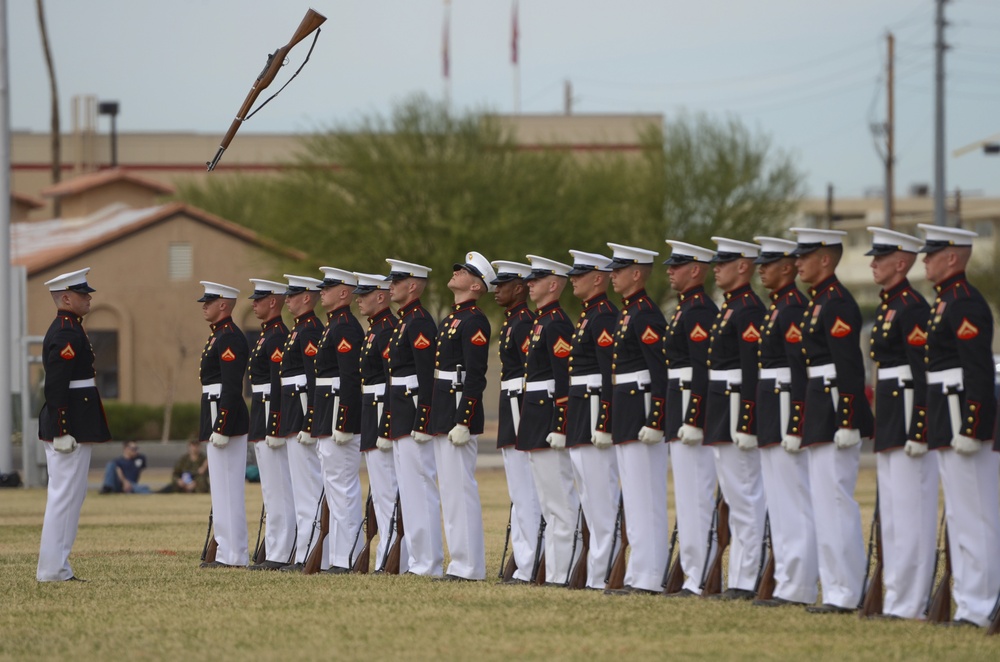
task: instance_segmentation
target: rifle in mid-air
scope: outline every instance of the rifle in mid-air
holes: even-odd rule
[[[879,498],[877,494],[869,542],[866,573],[861,602],[859,606],[859,618],[869,618],[883,612],[883,561],[884,557],[880,516]],[[869,579],[869,573],[871,568],[872,546],[873,540],[875,544],[876,562],[874,570]]]
[[[620,529],[620,537],[621,543],[615,556],[609,568],[606,578],[606,590],[620,589],[624,587],[624,582],[626,570],[626,554],[629,543],[627,533],[623,496],[621,496],[616,524],[616,531]]]
[[[207,163],[207,171],[214,170],[239,129],[240,125],[258,111],[286,87],[287,82],[276,93],[266,100],[252,113],[251,108],[259,96],[273,81],[291,49],[310,34],[316,32],[312,45],[302,64],[288,82],[296,76],[308,60],[320,32],[319,27],[327,19],[314,10],[309,9],[289,42],[269,55],[264,68],[255,81],[230,127],[221,142],[215,157]]]
[[[375,536],[378,532],[378,527],[371,490],[369,487],[369,494],[366,502],[365,515],[357,534],[352,549],[352,554],[349,560],[351,571],[360,574],[368,574],[370,567],[371,545]],[[356,558],[353,554],[359,540],[362,528],[365,532],[366,538],[363,546]]]
[[[720,489],[717,495],[717,501],[711,528],[708,539],[708,551],[706,557],[706,564],[703,570],[701,586],[702,596],[719,594],[722,590],[722,577],[723,555],[730,542],[729,515],[729,507]],[[711,556],[713,542],[717,542],[715,557]]]

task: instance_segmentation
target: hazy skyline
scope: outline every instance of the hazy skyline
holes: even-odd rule
[[[791,153],[806,175],[807,194],[821,197],[831,182],[839,197],[858,196],[883,186],[883,167],[868,126],[885,120],[886,31],[896,37],[896,193],[905,196],[911,184],[933,182],[934,1],[930,0],[842,0],[835,2],[704,0],[695,4],[663,0],[520,0],[518,26],[521,113],[562,113],[565,80],[572,82],[574,113],[662,113],[668,121],[683,112],[737,117],[752,129],[768,135],[776,147]],[[309,6],[328,17],[308,65],[278,98],[241,128],[241,132],[301,132],[349,123],[365,115],[389,113],[393,104],[419,91],[443,99],[442,52],[443,0],[286,0],[175,0],[169,4],[132,0],[44,0],[58,83],[63,129],[71,129],[70,97],[87,94],[121,102],[118,132],[148,131],[216,133],[222,136],[270,52],[287,41]],[[979,150],[954,159],[952,150],[1000,131],[1000,3],[983,0],[955,0],[947,5],[947,187],[1000,196],[1000,156],[987,157]],[[450,8],[450,97],[453,110],[486,109],[510,114],[514,108],[514,69],[511,63],[512,0],[452,0]],[[8,2],[12,129],[47,132],[50,99],[34,1]],[[310,44],[296,46],[270,94],[301,64]],[[108,119],[101,118],[98,129],[108,132]]]

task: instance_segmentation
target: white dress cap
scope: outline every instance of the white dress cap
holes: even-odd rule
[[[795,257],[793,254],[797,247],[797,242],[786,239],[764,236],[757,236],[752,239],[759,244],[760,248],[758,258],[753,261],[757,264],[767,264],[785,258]]]
[[[493,285],[518,279],[523,279],[529,276],[531,269],[530,265],[516,262],[501,260],[490,262],[495,269],[497,274],[492,283]]]
[[[965,229],[925,224],[918,224],[918,228],[925,233],[926,240],[919,252],[928,253],[933,253],[950,246],[972,246],[973,240],[978,237],[977,233]]]
[[[660,253],[651,250],[608,242],[608,246],[612,249],[613,253],[609,268],[614,269],[637,265],[652,265],[655,257]]]
[[[44,283],[50,292],[64,291],[70,290],[82,293],[88,293],[96,291],[88,285],[86,277],[91,267],[87,267],[79,270],[59,275],[54,278],[49,280]]]
[[[666,240],[666,243],[672,247],[671,256],[662,263],[668,265],[683,265],[691,262],[706,263],[711,262],[715,255],[715,251],[688,243],[674,240]]]
[[[482,280],[487,287],[487,292],[493,292],[495,288],[494,282],[496,278],[496,274],[491,264],[482,254],[475,251],[471,251],[466,254],[465,263],[454,263],[453,270],[464,269]]]
[[[229,299],[236,299],[240,293],[237,288],[209,281],[199,281],[204,288],[204,295],[196,301],[203,302],[211,301],[220,298]]]
[[[278,294],[283,295],[286,288],[285,284],[263,279],[249,279],[254,286],[254,292],[248,298],[254,300],[264,298],[271,295]]]
[[[572,267],[568,273],[570,276],[583,274],[593,271],[601,271],[606,272],[611,271],[611,259],[603,255],[576,250],[567,251],[573,256],[574,260]]]
[[[287,295],[292,295],[308,291],[319,291],[322,286],[322,281],[309,277],[286,274],[282,275],[288,280],[288,286],[284,293]]]
[[[571,268],[570,266],[544,257],[532,255],[526,255],[531,265],[531,271],[529,275],[525,280],[531,280],[538,279],[553,275],[561,277],[568,277],[568,273]]]
[[[389,290],[389,284],[386,276],[379,274],[371,274],[358,272],[354,272],[357,284],[353,292],[355,294],[366,294],[373,291],[380,290]]]
[[[324,279],[322,282],[322,287],[330,287],[338,285],[347,285],[353,287],[357,286],[357,281],[354,272],[331,267],[324,266],[320,268],[324,275]]]
[[[427,278],[432,269],[426,266],[394,259],[385,259],[390,266],[390,272],[386,278],[388,281],[396,281],[408,278]]]
[[[712,237],[712,241],[717,244],[717,249],[716,253],[713,257],[712,261],[716,263],[724,263],[744,258],[756,258],[759,253],[760,247],[752,243],[721,237]]]
[[[898,251],[913,253],[919,253],[924,243],[918,238],[881,227],[868,227],[867,229],[872,235],[872,248],[865,254],[872,256],[888,255]]]
[[[795,256],[806,255],[820,248],[828,246],[841,245],[843,237],[847,235],[846,231],[812,228],[790,228],[789,231],[796,235],[798,245],[795,252]]]

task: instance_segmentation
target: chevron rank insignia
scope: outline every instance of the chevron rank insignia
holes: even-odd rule
[[[979,332],[978,328],[966,318],[964,318],[955,335],[962,340],[970,340],[978,336]]]
[[[307,356],[311,356],[309,357],[315,356],[318,352],[318,347],[311,341],[309,341],[303,350],[303,353]]]
[[[571,349],[571,344],[561,337],[558,337],[556,342],[553,344],[552,349],[553,353],[556,357],[563,358],[567,357],[570,353]]]
[[[530,347],[530,338],[526,336],[522,344],[520,350],[521,348],[522,353],[527,354]]]
[[[353,345],[346,339],[342,339],[337,346],[337,351],[340,353],[348,353],[353,349]]]
[[[276,348],[270,357],[270,362],[281,363],[283,356],[283,354],[279,348]]]
[[[596,340],[597,345],[601,347],[606,347],[612,345],[614,341],[612,336],[607,332],[609,331],[603,329],[601,333]]]
[[[71,344],[67,342],[67,344],[60,352],[60,357],[66,360],[71,360],[75,358],[76,354]]]
[[[227,348],[226,350],[221,353],[220,358],[223,361],[230,362],[235,360],[237,355],[233,352],[231,348]]]
[[[906,339],[908,344],[914,346],[922,346],[926,345],[927,337],[927,333],[920,328],[919,325],[914,325],[913,329]]]
[[[802,338],[802,334],[798,326],[793,323],[788,329],[785,335],[785,341],[793,344],[801,342]]]
[[[844,322],[841,318],[837,317],[833,325],[830,330],[830,335],[836,338],[842,338],[851,333],[851,327],[848,323]]]
[[[646,328],[640,337],[640,340],[645,344],[654,344],[660,340],[660,335],[654,331],[651,327],[647,326]]]
[[[412,346],[416,349],[421,350],[428,348],[431,344],[428,338],[424,334],[420,333],[414,341]]]
[[[474,334],[470,340],[473,345],[480,346],[486,345],[489,342],[482,330],[479,330]]]
[[[696,325],[692,330],[689,335],[690,339],[695,342],[700,342],[706,340],[709,336],[709,335],[700,324],[696,324]]]
[[[741,336],[744,341],[754,343],[758,342],[760,340],[761,336],[760,332],[757,329],[754,324],[751,323],[744,331]]]

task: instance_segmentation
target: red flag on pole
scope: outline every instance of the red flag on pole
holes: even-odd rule
[[[442,55],[442,67],[443,77],[448,79],[450,75],[449,33],[450,23],[450,5],[446,0],[445,5],[445,16],[443,28]]]
[[[518,65],[518,43],[519,39],[518,20],[518,4],[517,0],[514,0],[512,15],[512,26],[511,49],[511,64]]]

